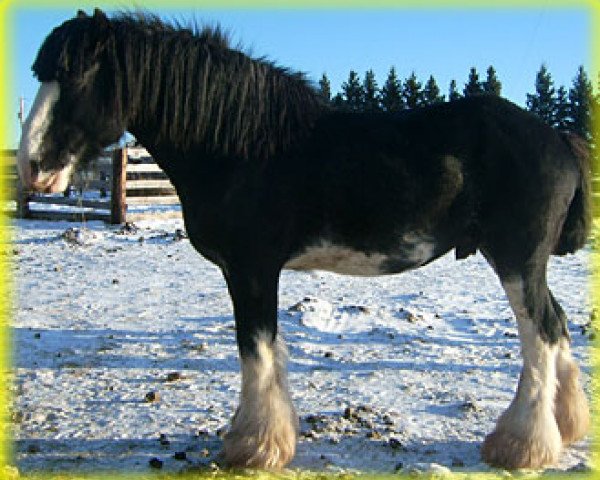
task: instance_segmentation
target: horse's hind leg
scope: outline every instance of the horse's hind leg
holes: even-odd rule
[[[298,427],[298,419],[288,391],[286,371],[286,349],[277,335],[277,300],[278,272],[260,273],[254,271],[242,270],[228,273],[226,277],[234,308],[237,338],[240,356],[242,381],[240,404],[232,420],[232,425],[224,440],[223,452],[225,463],[234,467],[281,468],[294,457]]]
[[[563,444],[569,444],[584,437],[588,430],[590,422],[588,402],[580,383],[580,374],[578,366],[571,356],[569,335],[565,327],[558,344],[558,350],[556,360],[557,387],[554,412],[561,436]],[[566,325],[566,317],[561,307],[550,293],[553,306],[557,314]]]
[[[538,468],[556,463],[562,447],[561,435],[554,413],[554,405],[557,392],[557,366],[559,362],[559,340],[565,327],[562,324],[563,320],[557,313],[545,280],[545,261],[543,264],[524,273],[499,274],[504,288],[517,319],[523,360],[523,366],[516,394],[509,407],[500,417],[494,431],[486,437],[482,450],[483,459],[489,464],[511,469],[522,468]]]

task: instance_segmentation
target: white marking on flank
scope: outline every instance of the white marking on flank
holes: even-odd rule
[[[431,260],[434,256],[435,248],[435,244],[430,237],[429,237],[415,233],[407,233],[402,236],[402,248],[406,261],[413,264],[415,268],[422,265]]]
[[[288,261],[283,268],[294,270],[325,270],[342,274],[361,276],[376,276],[384,273],[381,269],[381,265],[388,257],[385,255],[377,253],[367,254],[347,247],[337,246],[323,240],[321,244],[307,248],[304,252]]]

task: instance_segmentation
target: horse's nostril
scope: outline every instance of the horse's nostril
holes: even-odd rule
[[[31,176],[32,178],[36,178],[40,170],[39,165],[39,163],[35,161],[30,161]]]

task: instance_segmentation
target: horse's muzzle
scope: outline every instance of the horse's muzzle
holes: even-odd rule
[[[23,188],[27,191],[32,191],[44,193],[57,193],[65,191],[68,186],[71,170],[71,165],[59,170],[46,172],[40,169],[39,162],[23,160],[19,159],[19,174]]]

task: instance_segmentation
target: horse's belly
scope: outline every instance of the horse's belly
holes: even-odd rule
[[[335,245],[324,241],[318,245],[308,247],[298,255],[292,258],[284,265],[284,269],[297,270],[324,270],[342,274],[358,276],[374,276],[386,274],[397,273],[421,266],[435,257],[433,243],[423,241],[419,242],[402,243],[397,250],[389,253],[370,252],[368,253],[344,246]]]

